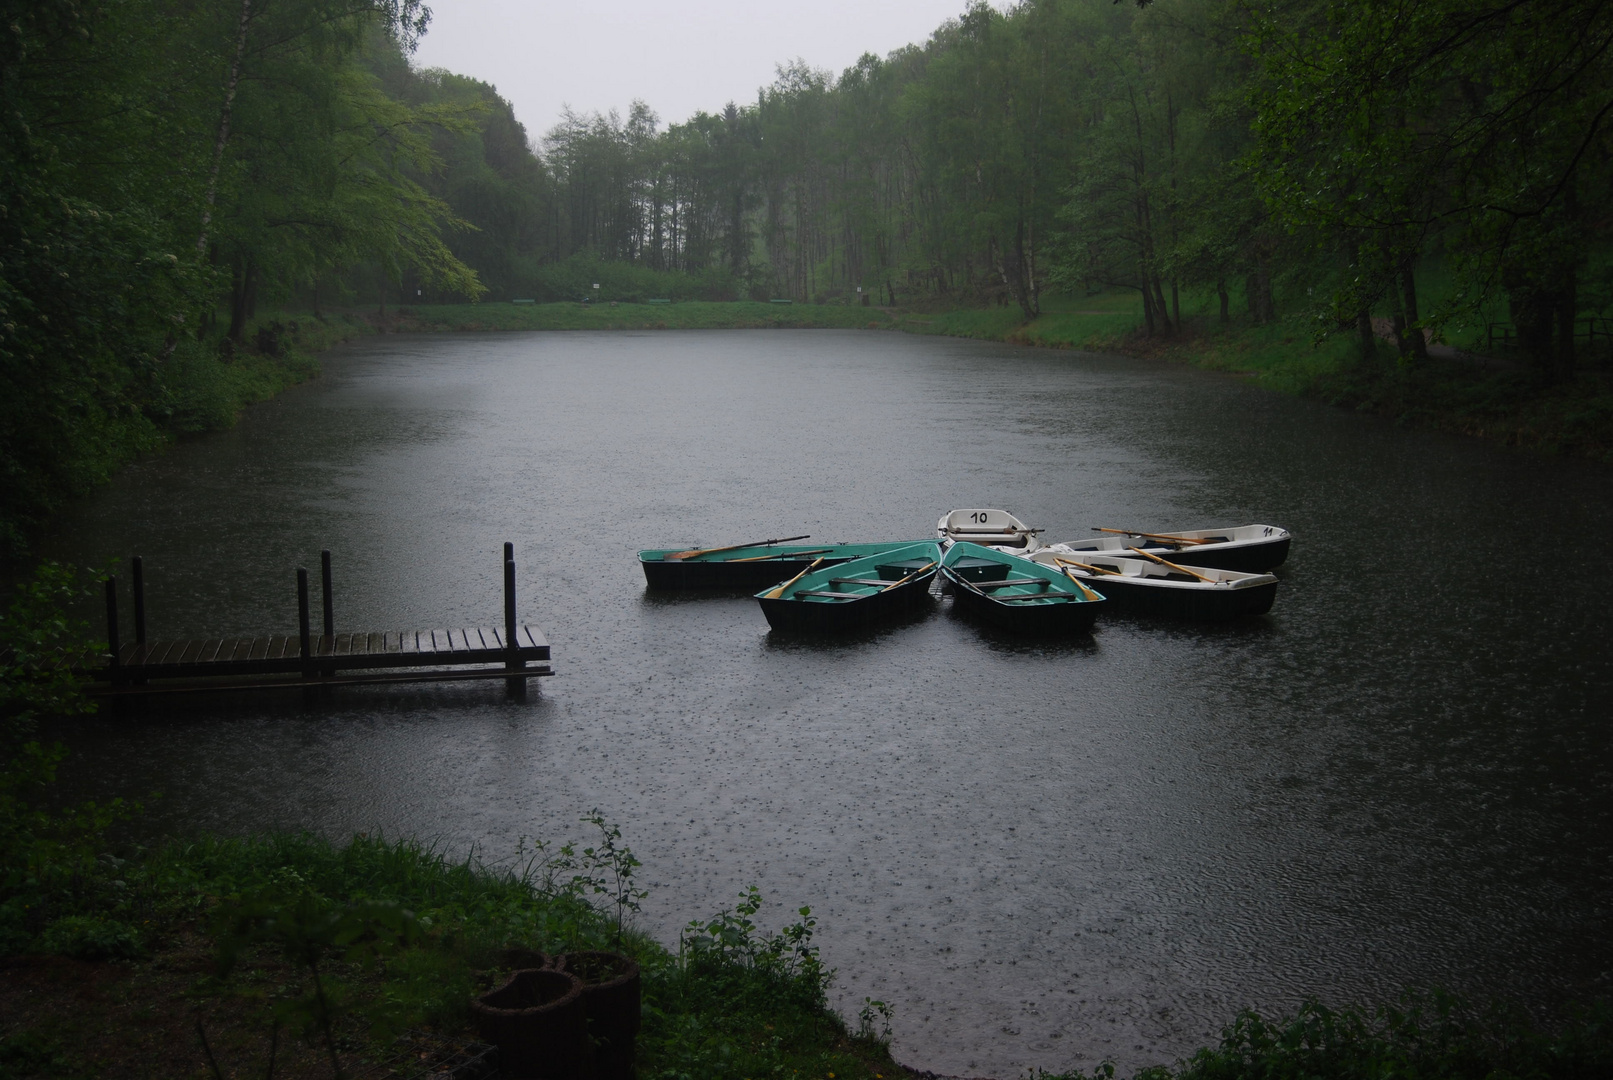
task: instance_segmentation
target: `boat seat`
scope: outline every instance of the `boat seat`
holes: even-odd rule
[[[860,578],[833,578],[828,580],[833,584],[862,585],[886,588],[896,584],[897,580],[891,580]]]
[[[831,591],[833,590],[803,590],[793,593],[793,597],[804,597],[808,596],[838,599],[864,599],[876,594],[865,594]]]
[[[1031,586],[1039,586],[1045,589],[1050,587],[1051,583],[1048,579],[1038,578],[1013,578],[1005,580],[975,583],[977,587],[983,590],[988,589],[998,589],[1020,585]]]

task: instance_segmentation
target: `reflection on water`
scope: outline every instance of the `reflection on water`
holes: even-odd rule
[[[522,704],[494,685],[345,690],[309,708],[297,696],[168,702],[71,728],[74,786],[93,794],[164,792],[145,829],[308,827],[334,834],[380,829],[504,856],[521,836],[581,836],[577,818],[595,807],[622,825],[652,891],[644,918],[663,935],[761,885],[779,924],[793,905],[812,904],[851,1013],[866,994],[895,1003],[897,1056],[927,1069],[1003,1075],[1117,1059],[1125,1068],[1190,1052],[1241,1007],[1384,998],[1409,983],[1518,995],[1535,1004],[1613,990],[1606,896],[1613,895],[1612,663],[1598,633],[1613,592],[1606,574],[1570,585],[1543,538],[1604,537],[1611,527],[1606,471],[1398,429],[1212,376],[1140,362],[879,333],[769,332],[383,337],[332,358],[325,379],[252,410],[237,428],[140,465],[68,517],[51,553],[85,563],[144,554],[153,635],[287,633],[296,624],[292,569],[334,551],[338,630],[480,624],[500,621],[499,544],[515,541],[523,615],[549,632],[558,673]],[[849,541],[923,535],[945,509],[1000,505],[1060,540],[1099,525],[1150,529],[1261,522],[1289,526],[1298,537],[1272,615],[1243,625],[1203,627],[1107,617],[1085,642],[1024,642],[952,617],[945,599],[930,616],[838,644],[775,638],[751,598],[647,596],[633,553],[640,547],[720,544],[771,534]]]

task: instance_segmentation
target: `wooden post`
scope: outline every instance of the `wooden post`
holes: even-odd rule
[[[504,597],[506,644],[507,654],[506,669],[511,672],[521,671],[525,663],[518,658],[517,623],[515,579],[515,566],[513,558],[513,543],[506,542],[504,546]],[[518,693],[525,689],[525,678],[511,678],[506,681],[507,692]]]
[[[145,647],[147,640],[143,580],[143,559],[135,555],[132,559],[132,580],[134,623],[138,662],[143,665],[145,661]],[[146,680],[143,676],[135,676],[135,684],[144,684]]]
[[[321,652],[325,655],[334,655],[334,627],[331,554],[329,550],[321,550],[322,579],[323,631],[323,646]],[[321,673],[327,676],[335,674],[335,666],[327,666]]]
[[[321,555],[322,568],[323,632],[326,637],[333,637],[334,630],[331,553],[327,550],[322,550]]]
[[[111,683],[115,686],[120,682],[119,674],[120,666],[120,647],[117,600],[116,577],[108,577],[105,586],[108,646],[110,654]]]
[[[517,631],[515,581],[515,565],[512,559],[504,563],[504,588],[506,643],[509,659],[507,666],[513,671],[522,665],[516,656],[518,650]]]
[[[145,645],[147,640],[143,582],[143,559],[135,555],[132,559],[132,581],[135,637],[137,645]]]
[[[314,671],[311,661],[310,616],[308,573],[305,567],[296,570],[299,614],[300,655],[302,659],[302,674],[305,679],[312,678]]]

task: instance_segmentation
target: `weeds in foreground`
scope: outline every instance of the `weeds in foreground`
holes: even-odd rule
[[[1156,1066],[1138,1071],[1133,1080],[1526,1080],[1598,1080],[1613,1074],[1613,1008],[1605,1002],[1573,1012],[1555,1031],[1541,1028],[1520,1011],[1496,1005],[1480,1010],[1456,995],[1438,991],[1406,994],[1396,1003],[1365,1010],[1351,1007],[1332,1009],[1311,998],[1293,1014],[1269,1019],[1247,1010],[1222,1032],[1222,1042],[1172,1066]],[[1114,1080],[1115,1065],[1105,1061],[1090,1073],[1036,1074],[1038,1080]]]
[[[595,845],[583,848],[579,854],[574,843],[567,843],[558,850],[556,857],[545,863],[543,878],[552,887],[557,878],[565,877],[564,890],[574,897],[585,900],[592,896],[602,896],[614,910],[614,941],[620,946],[627,912],[638,913],[642,910],[639,901],[647,898],[648,893],[634,885],[634,871],[643,865],[621,841],[621,828],[607,821],[596,808],[581,821],[598,829],[601,838]]]

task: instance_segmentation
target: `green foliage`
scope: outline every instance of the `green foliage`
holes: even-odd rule
[[[1223,1032],[1219,1047],[1203,1049],[1174,1069],[1159,1068],[1139,1073],[1138,1080],[1415,1080],[1534,1078],[1552,1080],[1606,1075],[1613,1066],[1613,1016],[1605,1006],[1575,1013],[1559,1032],[1543,1030],[1523,1016],[1497,1007],[1481,1012],[1448,993],[1410,994],[1397,1003],[1365,1011],[1352,1008],[1332,1009],[1308,999],[1294,1015],[1268,1020],[1247,1011]]]
[[[84,960],[130,960],[142,954],[141,938],[137,929],[122,920],[96,915],[70,915],[52,922],[40,937],[39,944],[43,951]]]
[[[215,304],[228,294],[230,338],[238,353],[258,296],[279,294],[362,263],[474,298],[481,285],[444,244],[441,234],[462,224],[418,179],[438,167],[432,133],[468,128],[470,112],[443,104],[410,105],[386,96],[358,58],[369,47],[401,56],[423,30],[428,13],[414,0],[295,0],[284,4],[171,6],[151,0],[0,0],[0,285],[0,554],[15,555],[62,499],[104,482],[118,466],[174,436],[224,425],[251,395],[216,356]]]
[[[721,981],[730,978],[750,985],[753,994],[757,985],[808,1006],[822,1006],[834,973],[822,966],[818,947],[811,943],[817,923],[808,906],[798,909],[800,920],[771,935],[764,936],[753,919],[764,903],[759,890],[751,885],[734,908],[724,909],[708,920],[692,920],[680,935],[680,960],[685,969]]]
[[[8,610],[0,619],[0,753],[9,758],[15,747],[34,732],[40,716],[71,716],[94,712],[94,704],[84,697],[72,667],[94,652],[87,623],[70,618],[65,612],[78,600],[90,594],[91,586],[69,567],[45,560],[15,590]]]
[[[550,877],[565,876],[565,891],[582,900],[592,896],[603,896],[614,911],[615,940],[618,944],[622,941],[625,913],[641,911],[640,901],[649,895],[633,883],[634,871],[642,865],[621,842],[621,828],[607,822],[597,808],[581,820],[599,830],[600,838],[596,845],[583,848],[579,854],[574,844],[568,843],[560,848],[555,858],[548,861],[545,868]]]
[[[371,967],[382,957],[417,942],[423,931],[413,914],[394,903],[365,900],[336,903],[310,889],[295,870],[284,869],[252,896],[220,909],[214,920],[219,972],[226,977],[249,946],[267,944],[279,950],[290,963],[307,974],[310,989],[279,1004],[274,1021],[300,1027],[305,1039],[318,1038],[326,1046],[335,1078],[343,1077],[335,1028],[346,1010],[342,985],[330,979],[329,967],[336,962]]]
[[[80,956],[128,956],[138,950],[138,939],[122,920],[128,911],[112,895],[128,886],[115,876],[115,867],[99,858],[107,828],[138,809],[119,800],[62,807],[54,805],[50,793],[66,751],[60,746],[45,746],[31,739],[41,718],[83,715],[94,711],[71,668],[96,652],[85,625],[65,612],[92,587],[87,579],[58,564],[43,562],[17,588],[0,626],[0,954],[22,950],[43,930],[45,948]]]
[[[0,777],[0,955],[23,951],[46,926],[76,915],[107,916],[123,919],[131,914],[128,884],[116,876],[117,862],[109,855],[102,855],[107,828],[140,809],[117,798],[105,804],[90,802],[64,808],[51,807],[49,795],[66,750],[30,742],[12,750]]]
[[[293,960],[304,973],[303,992],[281,1003],[265,1021],[300,1026],[325,1042],[357,1027],[382,1036],[406,1024],[464,1025],[469,998],[496,983],[506,950],[616,948],[635,956],[644,972],[645,1026],[640,1036],[639,1075],[650,1078],[786,1075],[872,1076],[869,1063],[889,1062],[878,1038],[858,1049],[823,1001],[828,979],[813,941],[816,922],[804,908],[797,922],[769,935],[754,922],[763,899],[751,888],[737,907],[691,924],[678,957],[618,924],[630,907],[620,901],[644,896],[630,884],[634,859],[615,828],[596,812],[583,819],[601,834],[591,848],[525,846],[512,869],[498,871],[470,860],[453,861],[417,844],[359,837],[339,846],[309,835],[278,835],[246,840],[203,839],[153,852],[130,880],[167,898],[157,906],[176,915],[209,909],[222,957],[237,971],[262,947]]]
[[[1587,310],[1578,294],[1583,273],[1606,250],[1605,217],[1611,173],[1604,120],[1613,104],[1613,11],[1595,0],[1519,5],[1442,0],[1412,5],[1378,2],[1247,9],[1246,51],[1259,62],[1248,92],[1257,114],[1251,163],[1263,197],[1290,227],[1317,231],[1319,241],[1345,254],[1351,267],[1333,293],[1336,312],[1345,318],[1385,297],[1407,327],[1442,326],[1505,291],[1524,352],[1541,371],[1560,377],[1574,368],[1574,320]],[[1413,276],[1417,260],[1438,250],[1448,254],[1462,281],[1444,306],[1425,314],[1418,307]]]
[[[8,1033],[0,1039],[0,1077],[73,1076],[76,1072],[59,1042],[33,1031],[24,1030]]]
[[[884,1001],[865,997],[864,1004],[858,1015],[858,1026],[856,1034],[859,1039],[888,1046],[892,1036],[893,1008]]]
[[[661,271],[627,262],[604,260],[585,252],[542,266],[535,271],[531,280],[521,282],[530,288],[525,298],[556,301],[560,300],[641,303],[649,299],[722,301],[736,298],[741,290],[739,283],[726,267],[710,267],[695,271]],[[596,282],[602,287],[596,292],[592,287]]]

